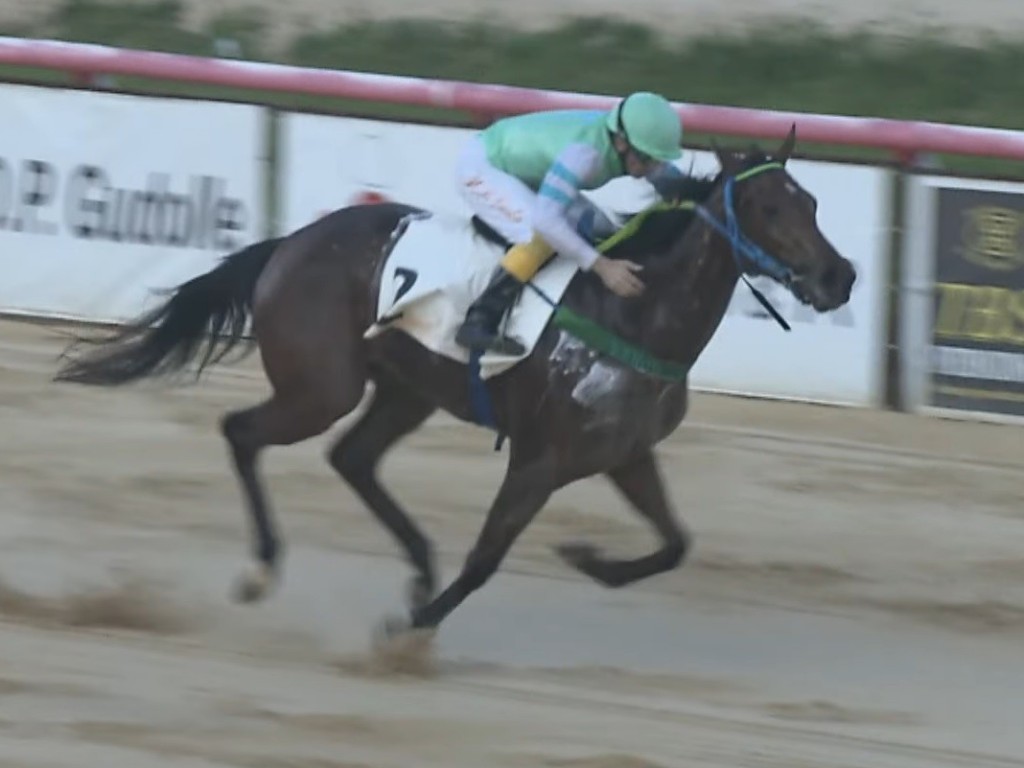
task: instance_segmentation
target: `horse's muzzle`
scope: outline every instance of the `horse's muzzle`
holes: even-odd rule
[[[844,305],[850,300],[852,289],[857,277],[855,268],[850,261],[836,254],[828,260],[818,273],[800,282],[797,298],[809,304],[817,311],[822,312],[834,310]]]

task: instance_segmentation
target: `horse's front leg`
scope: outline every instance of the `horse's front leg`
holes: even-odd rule
[[[648,449],[643,455],[633,458],[627,463],[607,472],[608,476],[620,492],[642,517],[650,523],[662,541],[661,546],[651,554],[630,560],[617,560],[604,557],[598,549],[586,543],[571,543],[558,546],[555,551],[572,567],[607,587],[621,587],[676,568],[683,562],[690,545],[690,537],[684,526],[674,515],[652,450]]]
[[[389,621],[384,629],[391,636],[407,629],[434,629],[472,593],[482,587],[496,571],[518,537],[528,526],[555,490],[554,473],[550,459],[532,461],[528,463],[516,462],[514,444],[509,470],[490,509],[482,529],[459,574],[446,589],[431,602],[413,610],[409,621]]]

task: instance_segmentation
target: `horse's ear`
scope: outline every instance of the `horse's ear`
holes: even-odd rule
[[[790,157],[795,146],[796,136],[796,124],[793,123],[789,132],[778,152],[777,156],[778,160],[784,164],[787,162]]]

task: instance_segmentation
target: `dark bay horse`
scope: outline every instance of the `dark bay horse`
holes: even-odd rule
[[[563,329],[549,324],[529,357],[487,383],[497,426],[510,440],[506,473],[476,541],[456,578],[438,594],[432,544],[377,480],[376,469],[385,452],[441,409],[468,423],[476,421],[466,365],[432,353],[401,331],[389,330],[368,341],[362,334],[372,324],[386,247],[401,218],[419,209],[395,203],[348,206],[287,236],[260,242],[229,256],[211,270],[178,286],[161,306],[105,338],[91,340],[100,348],[63,364],[56,380],[110,386],[181,371],[198,359],[196,376],[243,340],[248,320],[273,392],[264,402],[225,414],[220,422],[251,517],[256,567],[241,583],[239,600],[261,598],[279,574],[281,547],[273,516],[257,473],[257,458],[266,446],[293,444],[320,434],[360,404],[368,382],[374,383],[372,399],[362,416],[331,448],[328,460],[403,548],[414,569],[408,618],[389,629],[434,628],[497,571],[511,546],[559,487],[603,472],[661,539],[657,550],[635,559],[614,560],[585,543],[564,543],[556,552],[571,566],[606,587],[621,587],[680,566],[687,552],[691,536],[675,514],[661,478],[653,447],[679,427],[688,409],[688,371],[717,330],[741,274],[767,274],[821,313],[848,302],[856,273],[817,227],[815,199],[784,168],[795,142],[795,126],[776,154],[715,150],[721,169],[713,179],[684,178],[678,194],[699,205],[654,212],[606,254],[640,262],[647,291],[637,299],[622,299],[607,291],[594,274],[575,274],[560,304],[682,373],[674,378],[643,372],[589,348]]]

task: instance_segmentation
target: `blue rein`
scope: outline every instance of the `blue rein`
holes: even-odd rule
[[[767,163],[749,170],[735,177],[730,177],[725,181],[724,198],[726,220],[725,224],[716,219],[702,204],[694,207],[699,216],[730,242],[734,258],[741,276],[756,298],[785,331],[790,331],[791,327],[761,292],[754,287],[746,278],[746,273],[755,272],[769,276],[787,287],[791,286],[795,277],[792,269],[770,254],[743,234],[735,212],[734,197],[734,188],[736,180],[743,180],[762,172],[783,167],[781,163]]]

